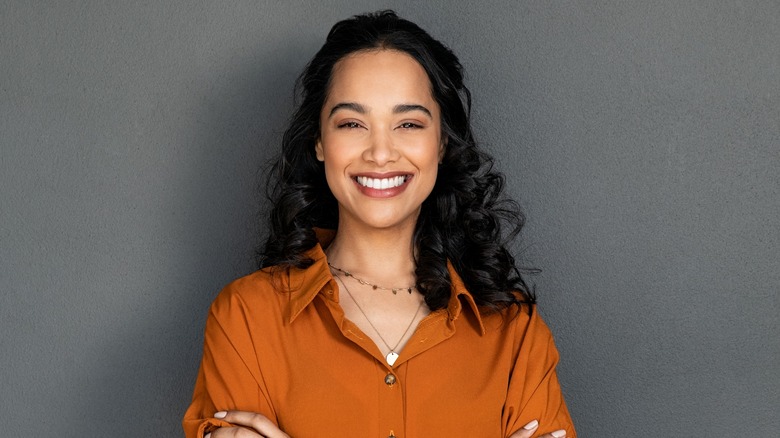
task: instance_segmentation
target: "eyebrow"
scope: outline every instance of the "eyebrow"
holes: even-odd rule
[[[331,109],[329,114],[329,118],[333,116],[338,110],[345,109],[351,110],[356,112],[360,114],[365,114],[368,112],[364,106],[360,104],[352,102],[343,102],[337,104]]]
[[[431,112],[425,107],[421,105],[415,104],[402,104],[396,105],[393,109],[393,113],[397,114],[416,111],[420,111],[424,113],[429,117],[432,118]]]
[[[354,111],[360,114],[367,114],[368,110],[363,105],[353,102],[343,102],[335,105],[330,111],[329,118],[333,116],[338,110],[346,109]],[[400,104],[393,107],[393,113],[398,114],[416,111],[420,111],[424,113],[429,117],[432,118],[431,112],[424,106],[416,104]]]

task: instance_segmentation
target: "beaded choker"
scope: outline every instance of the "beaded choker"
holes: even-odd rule
[[[406,287],[385,287],[375,284],[369,282],[355,276],[349,272],[343,269],[337,267],[328,262],[328,265],[333,269],[341,273],[346,277],[352,278],[362,285],[371,286],[375,290],[385,290],[390,291],[394,294],[397,294],[398,291],[406,290],[410,295],[414,289],[417,289],[414,285]]]

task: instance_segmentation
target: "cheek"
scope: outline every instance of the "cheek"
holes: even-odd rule
[[[332,194],[338,198],[339,197],[339,193],[344,191],[344,185],[351,182],[344,176],[348,162],[344,161],[344,156],[338,149],[334,148],[329,145],[323,149],[324,167],[326,182]]]
[[[442,144],[437,142],[435,143],[426,145],[426,147],[419,152],[418,159],[420,165],[428,169],[438,169],[438,165],[440,164],[444,154],[444,150]]]
[[[421,175],[424,180],[424,185],[426,186],[426,190],[432,190],[434,185],[435,185],[438,177],[439,163],[439,155],[438,151],[431,152],[430,150],[424,154],[424,156],[419,156],[418,167],[421,172]]]

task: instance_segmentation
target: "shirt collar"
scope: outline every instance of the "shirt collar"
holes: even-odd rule
[[[329,230],[316,229],[318,243],[305,254],[313,261],[312,265],[304,269],[291,268],[284,276],[290,296],[286,311],[286,318],[291,324],[305,307],[309,305],[318,294],[322,294],[327,300],[338,301],[338,297],[334,292],[336,285],[327,263],[327,259],[322,247],[327,247],[335,235],[335,231]],[[470,293],[450,262],[448,260],[447,267],[451,281],[451,295],[446,309],[450,321],[454,321],[459,317],[463,307],[462,301],[466,302],[476,318],[481,334],[486,332],[478,306]]]
[[[462,302],[460,296],[468,304],[471,310],[476,317],[481,334],[484,335],[486,331],[479,308],[472,295],[467,289],[461,278],[455,270],[449,260],[447,262],[447,268],[450,275],[451,283],[451,294],[447,309],[451,322],[459,317],[462,309]]]

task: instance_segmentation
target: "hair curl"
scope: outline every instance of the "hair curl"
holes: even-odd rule
[[[507,247],[523,226],[524,218],[516,202],[502,196],[504,176],[493,169],[493,159],[477,147],[470,124],[471,96],[463,80],[463,68],[453,52],[412,22],[400,18],[392,11],[387,10],[353,17],[336,23],[329,33],[325,42],[298,79],[296,91],[303,97],[283,136],[281,154],[268,175],[267,195],[271,205],[269,236],[259,254],[259,267],[306,268],[313,262],[304,253],[318,243],[313,227],[337,228],[339,207],[325,180],[324,166],[316,158],[314,145],[320,133],[319,118],[327,93],[334,65],[345,56],[359,51],[385,49],[403,51],[419,62],[429,77],[434,98],[441,109],[442,136],[447,140],[436,183],[430,196],[423,202],[414,235],[417,285],[431,311],[446,307],[450,296],[451,281],[447,268],[447,259],[451,262],[480,307],[496,310],[517,304],[535,302],[535,294],[530,290]]]

